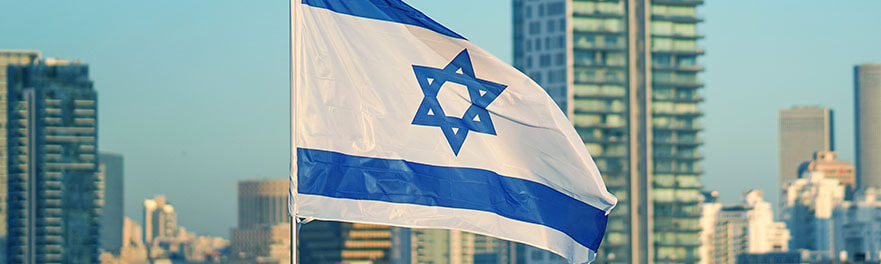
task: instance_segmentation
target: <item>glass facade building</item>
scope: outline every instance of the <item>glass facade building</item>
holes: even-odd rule
[[[701,38],[696,26],[703,20],[697,15],[697,8],[703,4],[703,0],[513,0],[514,65],[542,86],[570,118],[602,173],[608,189],[618,197],[619,203],[610,216],[605,237],[598,255],[598,263],[695,263],[699,262],[700,174],[700,119],[702,114],[698,106],[703,100],[699,92],[703,86],[698,77],[703,68],[697,63],[703,52],[697,44]]]
[[[98,177],[97,140],[97,95],[89,78],[87,65],[60,61],[48,60],[25,66],[8,66],[7,71],[8,102],[7,111],[8,195],[8,254],[7,263],[97,263],[99,250],[100,193]]]

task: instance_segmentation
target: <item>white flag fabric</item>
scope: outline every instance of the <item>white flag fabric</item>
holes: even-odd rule
[[[292,58],[292,136],[291,215],[315,219],[380,224],[419,228],[440,228],[461,230],[520,242],[557,253],[575,263],[593,261],[604,234],[608,214],[618,201],[607,190],[599,172],[571,123],[543,89],[525,75],[399,0],[291,0]]]

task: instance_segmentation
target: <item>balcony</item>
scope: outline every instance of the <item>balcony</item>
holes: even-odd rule
[[[701,5],[705,2],[702,0],[652,0],[652,4],[672,5],[683,6],[692,6]]]
[[[700,66],[694,65],[690,66],[688,65],[668,65],[654,64],[652,67],[653,70],[677,71],[688,72],[699,72],[704,70],[704,68]]]
[[[702,17],[695,15],[680,15],[660,14],[652,14],[652,20],[657,20],[670,21],[686,23],[698,23],[703,21]]]
[[[662,145],[685,146],[696,146],[703,145],[703,142],[699,140],[691,139],[674,139],[676,138],[660,139],[656,138],[652,140],[655,145]]]
[[[663,54],[680,55],[703,55],[704,53],[703,49],[697,48],[652,48],[652,52],[655,53]]]
[[[690,153],[684,152],[686,153],[654,153],[653,157],[656,159],[665,160],[700,160],[704,158],[701,154],[695,153]]]
[[[704,101],[704,98],[700,96],[664,96],[656,95],[652,97],[654,101],[675,102],[691,103],[695,103]]]

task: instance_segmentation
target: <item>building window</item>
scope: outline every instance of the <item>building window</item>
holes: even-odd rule
[[[544,255],[542,251],[538,249],[533,249],[532,253],[531,251],[531,257],[530,255],[531,260],[542,260],[544,259]]]
[[[551,62],[551,58],[549,54],[544,54],[540,56],[539,63],[540,67],[546,67],[550,66]]]
[[[529,33],[533,35],[536,35],[541,33],[541,27],[540,22],[536,21],[534,22],[530,22],[529,27]]]

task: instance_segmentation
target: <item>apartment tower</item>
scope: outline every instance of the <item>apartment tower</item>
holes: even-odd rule
[[[88,74],[88,66],[80,63],[48,59],[34,64],[7,67],[7,122],[8,184],[8,263],[98,263],[99,235],[101,203],[98,177],[97,138],[97,96]]]
[[[619,203],[609,218],[606,234],[596,261],[603,263],[695,263],[699,261],[701,201],[699,138],[701,111],[697,108],[702,99],[699,93],[703,86],[697,77],[703,69],[697,62],[704,52],[697,45],[702,36],[696,30],[702,20],[696,13],[703,0],[513,0],[514,65],[542,86],[570,118],[602,173],[608,189],[619,198]]]

